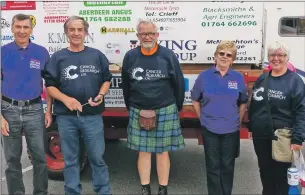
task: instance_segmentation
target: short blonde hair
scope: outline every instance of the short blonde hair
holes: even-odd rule
[[[237,52],[237,48],[235,43],[231,41],[226,40],[222,40],[224,41],[221,41],[218,45],[214,54],[215,57],[217,53],[222,50],[227,49],[231,50],[233,55],[232,57],[234,61],[236,58]]]
[[[286,53],[288,60],[290,57],[290,50],[288,46],[284,43],[279,41],[276,41],[272,43],[268,46],[268,57],[269,55],[269,54],[274,52],[278,50],[282,50],[284,53],[285,55]]]

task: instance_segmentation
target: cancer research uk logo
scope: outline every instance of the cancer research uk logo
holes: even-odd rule
[[[90,76],[92,74],[99,74],[100,70],[97,69],[95,65],[80,65],[78,71],[78,67],[75,65],[70,65],[68,66],[62,70],[62,76],[64,80],[72,80],[76,79],[81,76],[81,77],[86,76]]]
[[[71,65],[69,66],[64,69],[63,70],[63,76],[65,80],[73,80],[77,78],[78,78],[79,75],[75,73],[75,71],[77,68],[77,66],[73,65]]]
[[[163,70],[155,69],[144,69],[140,67],[137,67],[132,70],[131,75],[132,78],[138,81],[145,80],[151,80],[156,79],[165,78],[165,74]]]
[[[286,99],[286,95],[281,91],[274,90],[270,89],[268,89],[268,101],[271,98],[280,100],[284,100]],[[263,95],[264,89],[265,91],[264,87],[260,87],[260,88],[253,90],[253,99],[256,101],[262,101],[264,99]]]
[[[118,54],[122,53],[120,51],[121,47],[120,43],[117,43],[109,42],[105,44],[105,49],[106,47],[105,52],[107,54]]]
[[[140,67],[137,67],[132,70],[131,75],[132,78],[138,81],[145,80],[150,80],[152,78],[164,78],[165,76],[166,75],[162,73],[162,70],[150,70],[148,69],[144,70],[144,69]],[[189,80],[188,78],[184,78],[184,82],[185,92],[189,92]]]
[[[260,88],[254,90],[253,92],[253,96],[254,100],[258,101],[262,101],[263,99],[262,93],[264,92],[264,87],[260,87]],[[260,91],[261,93],[259,96]]]
[[[142,78],[144,77],[137,75],[138,71],[139,73],[143,73],[145,71],[141,68],[139,67],[134,69],[133,68],[131,75],[132,73],[132,78],[139,81],[144,79]]]

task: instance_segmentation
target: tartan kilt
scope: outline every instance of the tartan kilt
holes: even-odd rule
[[[141,129],[139,123],[139,117],[140,109],[132,107],[129,108],[129,122],[127,132],[128,132],[127,141],[127,145],[130,149],[143,152],[148,152],[161,153],[167,151],[181,150],[185,148],[184,138],[182,134],[180,123],[180,119],[178,114],[178,110],[176,104],[173,104],[163,108],[156,109],[156,114],[157,128],[148,131]]]

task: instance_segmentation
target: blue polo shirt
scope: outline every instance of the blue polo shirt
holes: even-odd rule
[[[30,100],[41,96],[43,87],[42,72],[46,63],[47,63],[50,57],[48,51],[43,47],[34,43],[30,42],[26,48],[22,48],[18,46],[15,42],[11,42],[1,47],[1,51],[2,75],[2,95],[12,99],[19,100]]]
[[[210,131],[214,133],[221,134],[232,133],[238,131],[240,126],[239,113],[239,105],[242,104],[247,103],[248,99],[247,87],[242,74],[236,71],[229,69],[227,73],[222,77],[219,71],[217,71],[215,66],[205,71],[201,72],[196,80],[192,90],[191,91],[191,96],[192,100],[197,101],[201,103],[200,116],[200,122],[202,126],[206,128]]]

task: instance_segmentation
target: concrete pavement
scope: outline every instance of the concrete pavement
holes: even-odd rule
[[[171,167],[170,180],[168,188],[169,194],[182,194],[186,195],[191,194],[207,194],[204,155],[203,145],[197,145],[197,140],[186,140],[186,150],[171,153]],[[119,141],[106,143],[106,148],[105,159],[109,167],[111,186],[113,194],[140,194],[140,188],[136,164],[137,154],[133,151],[129,150],[126,146],[126,140],[121,140]],[[251,140],[241,140],[241,156],[237,159],[235,169],[235,177],[233,194],[260,194],[262,189],[260,184],[259,175],[256,158]],[[24,181],[27,194],[31,194],[33,189],[32,184],[32,178],[33,170],[30,168],[31,164],[26,154],[26,145],[24,141],[24,148],[22,160],[24,172]],[[91,179],[91,171],[90,166],[82,173],[81,180],[83,188],[83,194],[93,194]],[[63,189],[64,185],[62,181],[57,181],[49,180],[49,194],[64,194]],[[155,158],[153,158],[152,172],[151,177],[151,185],[153,193],[156,194],[158,186],[155,162]],[[6,167],[3,155],[1,159],[2,163],[1,172],[2,173],[1,190],[2,194],[7,194],[6,182],[4,176],[4,170]]]

